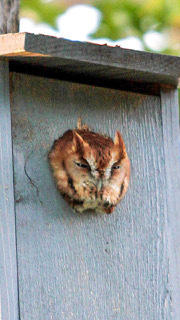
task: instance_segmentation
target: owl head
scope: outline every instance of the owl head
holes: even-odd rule
[[[109,137],[103,135],[89,130],[87,126],[85,128],[70,130],[66,131],[59,139],[55,141],[49,155],[49,159],[58,188],[62,195],[75,210],[79,212],[90,209],[108,213],[112,212],[117,204],[124,196],[128,188],[130,172],[130,163],[127,154],[124,142],[119,131],[117,131],[113,140]]]

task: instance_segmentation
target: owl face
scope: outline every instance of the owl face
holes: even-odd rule
[[[118,202],[122,199],[126,192],[129,183],[130,167],[130,163],[125,148],[123,140],[119,132],[117,130],[114,141],[110,138],[86,129],[87,130],[69,130],[55,142],[49,154],[49,159],[57,184],[59,190],[63,196],[76,211],[81,212],[88,209],[92,209],[103,212],[110,213],[113,211]]]

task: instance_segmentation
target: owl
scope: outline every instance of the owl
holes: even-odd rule
[[[126,150],[124,142],[119,131],[117,130],[113,141],[110,137],[91,131],[87,125],[82,125],[80,119],[76,129],[66,131],[57,141],[56,139],[49,153],[49,160],[58,189],[63,197],[75,211],[80,212],[90,209],[106,213],[112,213],[118,203],[124,196],[128,188],[130,173],[130,162]]]

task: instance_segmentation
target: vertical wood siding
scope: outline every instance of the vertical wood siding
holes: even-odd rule
[[[13,177],[12,152],[11,129],[10,104],[9,101],[9,72],[8,63],[0,62],[0,296],[1,300],[0,315],[1,320],[18,320],[18,302],[17,279],[16,243],[15,238],[15,225],[14,202]]]
[[[168,259],[166,229],[166,215],[167,211],[166,192],[167,184],[165,172],[161,103],[160,98],[151,96],[66,82],[14,73],[12,84],[12,117],[17,227],[18,264],[21,320],[85,320],[154,320],[171,319],[171,301],[168,291]],[[125,140],[132,167],[130,188],[125,198],[112,215],[86,213],[82,214],[75,214],[63,200],[56,189],[47,160],[47,154],[54,140],[66,130],[75,127],[78,116],[96,131],[108,134],[113,137],[116,129],[120,130]]]
[[[163,137],[164,144],[165,162],[166,169],[167,189],[167,230],[166,232],[169,240],[168,244],[169,250],[169,277],[168,292],[171,297],[172,301],[172,318],[176,320],[180,319],[180,249],[180,168],[179,147],[178,138],[180,133],[179,130],[179,115],[178,94],[178,90],[171,88],[162,88],[161,93],[162,115]]]

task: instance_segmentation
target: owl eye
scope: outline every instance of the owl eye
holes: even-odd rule
[[[112,167],[113,170],[120,169],[121,167],[121,165],[119,165],[115,166],[117,165],[113,166]]]
[[[81,163],[77,162],[75,162],[77,166],[81,167],[82,168],[88,168],[89,169],[90,168],[88,164]]]

